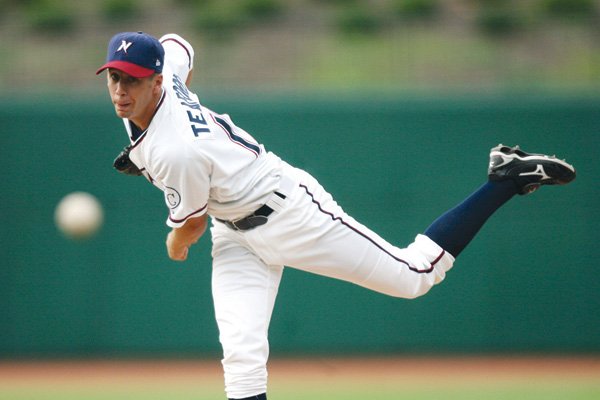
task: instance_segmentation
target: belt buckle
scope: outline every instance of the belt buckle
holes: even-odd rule
[[[233,221],[223,221],[229,228],[235,231],[238,231],[239,229],[235,224],[235,222]]]
[[[229,226],[235,231],[242,230],[241,228],[237,226],[237,223],[242,220],[244,219],[244,218],[233,221],[227,221]]]

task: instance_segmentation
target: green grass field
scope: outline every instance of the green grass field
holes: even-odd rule
[[[434,360],[412,359],[392,360],[321,360],[275,361],[271,369],[269,399],[282,400],[320,399],[343,400],[404,400],[468,400],[472,399],[501,400],[594,400],[600,398],[600,360],[524,360],[520,359]],[[18,365],[5,362],[0,367],[0,400],[157,400],[161,399],[194,400],[225,399],[218,364],[179,362],[170,363],[162,361],[154,364],[146,362],[136,363],[53,363]]]
[[[299,382],[295,385],[287,387],[275,384],[269,394],[269,399],[296,400],[316,399],[347,400],[387,400],[391,399],[402,400],[482,400],[597,400],[600,396],[600,384],[589,381],[557,382],[551,380],[528,383],[524,382],[501,383],[493,385],[474,384],[461,386],[441,384],[431,382],[429,387],[418,387],[414,385],[406,385],[399,387],[388,385],[381,385],[374,381],[368,384],[359,386],[347,381],[337,380],[327,384],[321,383],[316,386],[311,382]],[[7,400],[151,400],[175,399],[180,400],[202,400],[225,399],[221,388],[214,385],[205,386],[195,385],[165,388],[145,387],[133,385],[119,388],[89,386],[73,387],[62,387],[58,385],[47,386],[0,388],[0,399]]]

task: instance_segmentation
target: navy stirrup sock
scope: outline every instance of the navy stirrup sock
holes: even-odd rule
[[[491,215],[517,193],[516,186],[512,180],[503,181],[489,181],[477,190],[462,202],[439,217],[427,228],[424,234],[456,258],[469,243]]]

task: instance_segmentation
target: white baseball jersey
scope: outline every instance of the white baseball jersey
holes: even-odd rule
[[[266,197],[278,188],[281,159],[270,153],[249,134],[235,125],[228,115],[220,115],[201,105],[197,96],[188,89],[184,83],[192,67],[194,54],[192,46],[178,35],[170,34],[159,39],[165,50],[165,64],[163,68],[163,92],[147,131],[139,132],[125,119],[125,124],[133,145],[130,158],[153,184],[163,191],[169,214],[167,224],[172,227],[182,226],[188,218],[201,216],[206,213],[219,219],[233,220],[250,214],[266,202]]]

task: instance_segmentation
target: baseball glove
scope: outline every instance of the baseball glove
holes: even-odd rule
[[[143,174],[138,167],[130,160],[129,155],[132,145],[127,145],[116,158],[113,163],[113,167],[119,172],[128,175],[135,176],[139,176]]]

